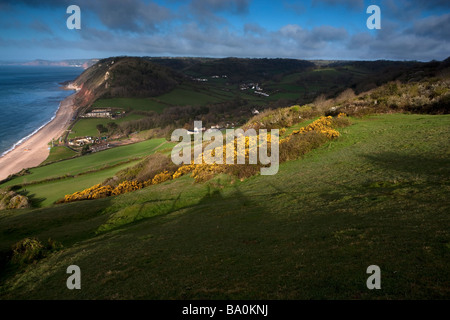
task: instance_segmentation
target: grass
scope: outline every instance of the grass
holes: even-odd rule
[[[292,133],[293,131],[298,130],[302,127],[306,127],[307,126],[317,119],[318,118],[313,118],[315,119],[311,119],[305,120],[290,127],[285,129],[287,130],[285,132],[282,136],[283,137],[285,137]]]
[[[367,72],[352,66],[353,67],[325,68],[320,68],[309,71],[298,73],[293,73],[285,76],[278,81],[269,81],[262,84],[263,90],[271,94],[268,100],[286,99],[307,102],[322,93],[329,94],[330,90],[339,91],[339,87],[343,86],[342,89],[346,87],[346,82],[351,83],[355,83],[367,76]]]
[[[0,187],[6,186],[19,185],[25,183],[36,182],[51,178],[61,177],[65,175],[76,175],[87,171],[100,170],[116,164],[134,159],[144,157],[162,148],[166,148],[165,139],[162,138],[158,139],[153,139],[137,143],[110,149],[96,153],[59,162],[45,166],[30,169],[30,174],[13,179],[1,185]]]
[[[46,164],[65,159],[71,158],[77,155],[78,153],[70,149],[65,146],[56,146],[52,148],[51,147],[49,156],[47,158],[42,164]]]
[[[116,172],[136,164],[140,161],[136,160],[137,161],[132,161],[116,166],[87,174],[74,177],[71,177],[59,180],[30,185],[19,190],[25,193],[34,200],[35,204],[42,207],[50,206],[56,201],[62,198],[67,194],[71,194],[77,191],[80,191],[102,182],[108,178],[114,176]]]
[[[341,130],[341,137],[308,154],[302,159],[281,164],[278,174],[273,176],[256,176],[241,182],[226,176],[219,176],[208,183],[196,184],[188,176],[118,197],[60,205],[44,209],[4,211],[0,215],[0,250],[5,251],[14,243],[28,236],[61,241],[66,248],[21,271],[9,266],[3,267],[0,295],[2,299],[325,299],[448,299],[450,295],[450,226],[448,193],[450,189],[450,149],[448,143],[450,132],[450,116],[405,115],[395,114],[354,119],[352,126]],[[82,273],[82,290],[67,290],[65,269],[72,264],[80,266]],[[381,267],[381,290],[366,289],[367,267],[373,263]]]
[[[99,135],[96,125],[101,124],[105,127],[107,127],[107,124],[111,122],[118,124],[127,121],[135,120],[143,118],[143,115],[133,114],[129,114],[122,118],[115,120],[103,118],[80,118],[73,127],[70,132],[68,138],[71,139],[78,137],[90,136],[94,137],[107,135],[107,133],[102,133],[104,134]]]
[[[157,102],[151,98],[111,98],[109,99],[100,99],[96,101],[90,109],[99,108],[121,108],[127,110],[154,111],[160,113],[168,106]]]
[[[171,105],[176,106],[186,106],[184,105],[201,106],[210,103],[214,103],[221,102],[227,100],[227,99],[221,97],[215,96],[213,92],[208,92],[204,90],[194,90],[188,86],[181,86],[166,94],[160,96],[155,99],[160,102]]]

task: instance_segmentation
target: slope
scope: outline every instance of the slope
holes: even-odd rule
[[[241,182],[222,175],[206,184],[195,184],[189,176],[118,197],[60,205],[45,209],[4,212],[0,214],[0,249],[5,253],[14,242],[30,236],[46,239],[50,237],[63,243],[64,249],[20,271],[9,265],[3,266],[0,298],[61,299],[308,299],[429,299],[450,297],[450,273],[447,266],[450,261],[450,229],[448,193],[450,189],[450,150],[448,144],[450,117],[446,115],[415,115],[393,114],[354,119],[351,127],[345,128],[342,137],[310,153],[303,159],[282,164],[276,176],[257,176]],[[369,291],[366,287],[366,268],[373,264],[380,265],[382,272],[382,290]],[[67,277],[66,268],[72,264],[80,266],[82,273],[82,290],[67,290],[65,283]]]

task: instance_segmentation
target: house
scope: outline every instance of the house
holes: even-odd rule
[[[269,94],[262,92],[258,91],[254,91],[254,93],[267,97],[269,96]]]
[[[92,145],[91,151],[94,152],[102,151],[108,149],[110,147],[109,143],[105,144],[100,144],[93,146]]]
[[[201,127],[194,127],[194,130],[187,130],[188,134],[191,135],[196,134],[200,132],[204,132],[206,129],[205,127],[199,128]]]
[[[112,118],[113,116],[111,109],[95,109],[90,112],[86,113],[80,117],[84,118]]]
[[[69,141],[69,145],[74,146],[82,146],[87,144],[91,144],[94,143],[94,139],[91,137],[83,137],[85,138],[74,139],[76,140],[71,140]]]
[[[205,131],[207,129],[205,127],[199,128],[201,127],[194,127],[194,132],[196,133]]]

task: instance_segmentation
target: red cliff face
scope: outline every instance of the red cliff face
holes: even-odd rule
[[[95,100],[95,96],[92,91],[81,85],[81,89],[77,92],[76,97],[76,101],[79,107],[84,107],[91,104]]]

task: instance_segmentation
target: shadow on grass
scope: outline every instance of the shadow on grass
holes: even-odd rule
[[[78,242],[92,238],[96,229],[106,221],[107,215],[102,214],[104,208],[110,205],[110,199],[102,199],[93,201],[83,201],[57,205],[45,208],[23,209],[16,209],[17,214],[10,215],[3,217],[0,221],[0,283],[22,270],[15,265],[10,264],[10,260],[12,256],[12,246],[16,243],[26,238],[36,238],[44,243],[49,239],[59,242],[66,248],[70,247]]]
[[[25,189],[17,191],[18,195],[19,194],[27,197],[32,208],[40,208],[42,203],[47,199],[44,197],[36,197],[36,194],[30,194],[30,192],[28,190]]]
[[[134,222],[147,218],[152,218],[150,217],[146,217],[144,213],[143,214],[143,210],[147,204],[157,202],[159,202],[159,200],[153,200],[151,201],[146,201],[141,204],[137,214],[135,216],[133,220],[133,222]],[[167,214],[169,214],[175,211],[176,211],[176,203],[180,200],[181,196],[181,193],[179,193],[177,197],[174,199],[172,204],[170,208],[166,213]]]
[[[450,172],[450,163],[449,159],[444,157],[440,158],[436,157],[432,157],[425,155],[409,155],[393,152],[385,152],[378,154],[362,155],[374,165],[380,167],[400,172],[418,175],[438,176],[441,177],[447,176]]]

